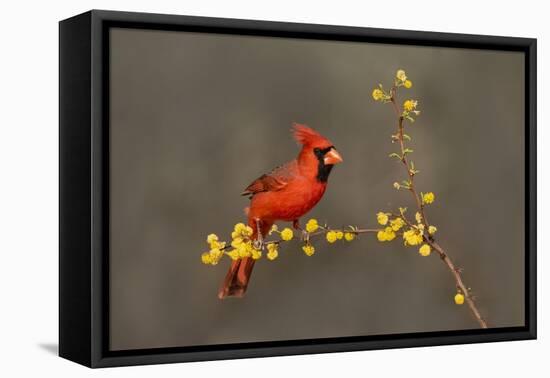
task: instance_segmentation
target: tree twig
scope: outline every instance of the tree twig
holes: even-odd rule
[[[460,273],[448,255],[441,247],[441,246],[434,241],[427,240],[427,242],[432,248],[438,252],[442,260],[447,266],[453,275],[456,282],[457,287],[462,293],[465,297],[465,299],[472,313],[478,322],[481,328],[488,328],[487,323],[481,315],[473,299],[472,298],[468,289],[464,284]]]
[[[422,217],[422,223],[427,231],[430,225],[425,214],[423,203],[415,188],[414,178],[415,174],[413,173],[405,152],[404,127],[403,123],[404,119],[396,100],[396,88],[394,85],[390,92],[390,99],[398,120],[397,123],[397,137],[399,141],[401,152],[401,161],[406,169],[410,184],[408,189],[414,197],[418,210]],[[473,315],[479,324],[481,328],[488,328],[487,323],[481,315],[468,289],[464,284],[460,273],[449,256],[439,244],[435,242],[434,238],[428,234],[428,236],[423,236],[425,242],[429,244],[431,248],[437,252],[442,260],[451,272],[456,282],[457,289],[463,294],[468,305]],[[411,226],[410,222],[402,215],[402,218]]]

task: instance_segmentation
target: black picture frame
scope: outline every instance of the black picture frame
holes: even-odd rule
[[[318,353],[532,339],[536,338],[536,60],[536,39],[395,30],[182,16],[93,10],[62,21],[59,25],[59,157],[60,213],[59,238],[59,356],[90,367],[100,367]],[[109,222],[109,92],[109,40],[108,35],[110,27],[118,27],[296,38],[400,44],[405,45],[438,46],[523,52],[525,59],[525,193],[525,280],[525,327],[417,333],[377,336],[362,336],[322,339],[298,340],[119,351],[109,351]]]

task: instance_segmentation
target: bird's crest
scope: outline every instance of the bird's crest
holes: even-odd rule
[[[303,124],[294,123],[292,129],[293,136],[296,141],[301,144],[310,146],[317,145],[325,145],[329,146],[333,144],[326,138],[313,129]]]

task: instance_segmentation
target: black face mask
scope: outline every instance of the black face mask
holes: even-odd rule
[[[324,149],[316,148],[313,151],[319,163],[318,162],[317,180],[321,182],[327,182],[328,178],[333,167],[333,164],[325,165],[324,161],[325,155],[335,146],[330,146]]]

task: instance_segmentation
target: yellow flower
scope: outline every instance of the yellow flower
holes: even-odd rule
[[[212,258],[220,258],[223,254],[223,253],[220,249],[216,248],[214,248],[210,250],[210,254],[214,257]]]
[[[392,240],[397,236],[391,227],[387,227],[383,230],[381,230],[377,232],[377,239],[382,242],[385,241],[390,241]]]
[[[215,234],[209,234],[207,237],[207,243],[210,244],[219,240],[217,235]]]
[[[278,256],[278,250],[276,249],[274,250],[272,250],[268,251],[267,256],[268,259],[272,261],[276,259]]]
[[[412,86],[412,82],[409,80],[405,80],[403,84],[405,88],[410,89]]]
[[[255,260],[257,260],[261,258],[262,254],[261,250],[255,249],[257,248],[252,248],[251,250],[252,258]]]
[[[329,243],[334,243],[337,239],[337,234],[336,232],[331,230],[332,231],[328,231],[326,235],[326,238]]]
[[[428,232],[431,236],[432,235],[436,233],[437,232],[437,228],[435,226],[431,225],[430,227],[429,225]]]
[[[421,216],[420,212],[416,212],[415,217],[417,223],[421,223],[422,221],[422,214]]]
[[[267,251],[268,249],[267,257],[269,260],[273,260],[277,258],[278,256],[278,245],[274,243],[270,243],[268,244],[267,245]]]
[[[379,101],[383,99],[385,96],[384,92],[381,89],[377,88],[373,90],[372,95],[372,96],[375,101]]]
[[[407,100],[403,103],[403,107],[405,111],[409,112],[413,111],[416,107],[418,102],[415,100]]]
[[[407,78],[405,71],[401,69],[399,69],[396,73],[396,78],[401,81],[405,81]]]
[[[422,202],[425,204],[430,204],[434,202],[435,198],[435,194],[432,192],[427,192],[429,193],[424,193],[422,196]]]
[[[240,244],[237,248],[239,255],[240,258],[250,257],[252,253],[252,251],[251,253],[252,247],[251,242],[246,242],[248,243],[244,243]]]
[[[355,239],[356,235],[354,233],[350,232],[346,232],[344,235],[345,240],[349,242],[353,241]]]
[[[401,229],[405,224],[404,220],[402,218],[398,217],[390,221],[390,224],[393,231],[397,231]]]
[[[212,259],[210,253],[211,252],[206,252],[202,254],[201,255],[201,260],[203,264],[210,264],[212,263]]]
[[[392,228],[390,227],[386,227],[385,231],[386,235],[386,240],[389,241],[393,240],[396,236],[396,235]]]
[[[241,237],[237,237],[233,239],[231,245],[233,248],[237,248],[239,245],[243,243],[243,239]]]
[[[273,224],[269,232],[269,236],[270,235],[273,233],[278,231],[278,226],[275,224]]]
[[[464,303],[465,299],[464,295],[460,293],[457,293],[454,297],[455,304],[460,305],[462,305]]]
[[[386,213],[380,212],[378,213],[377,214],[377,222],[381,225],[386,225],[388,221],[388,216]]]
[[[310,219],[306,224],[306,231],[311,233],[316,231],[319,227],[318,222],[316,219]]]
[[[288,241],[292,239],[293,237],[293,231],[289,228],[285,228],[281,233],[281,237],[284,241]]]
[[[307,244],[303,246],[302,249],[307,256],[311,256],[315,253],[315,249],[313,245],[309,244]]]
[[[342,231],[338,231],[337,230],[336,235],[337,240],[342,240],[344,236],[344,233]]]
[[[253,231],[251,227],[246,225],[242,223],[238,223],[234,226],[234,230],[231,234],[232,239],[235,239],[241,237],[249,237],[252,235]]]
[[[226,253],[232,260],[238,260],[240,255],[238,249],[234,249]]]
[[[237,233],[242,233],[246,227],[245,224],[241,223],[236,223],[234,227],[234,231]]]
[[[216,265],[223,256],[223,252],[219,249],[217,248],[213,248],[215,249],[211,249],[209,253],[210,255],[211,262],[209,262],[213,265]]]
[[[430,255],[431,251],[431,247],[427,244],[423,244],[419,249],[420,256],[421,255],[425,257]]]
[[[253,229],[249,226],[245,226],[244,230],[242,232],[243,235],[246,236],[251,236],[253,233]]]
[[[411,228],[403,233],[403,238],[406,246],[407,245],[418,245],[422,243],[423,239],[423,237],[420,231],[421,230],[413,229]]]

